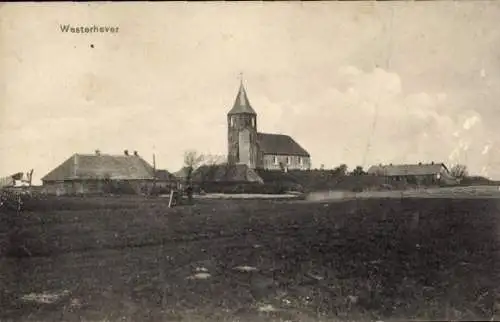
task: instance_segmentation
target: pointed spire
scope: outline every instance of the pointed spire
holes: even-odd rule
[[[229,115],[234,114],[251,114],[256,115],[256,113],[251,106],[247,96],[246,91],[243,84],[243,80],[242,73],[240,73],[240,85],[238,93],[234,104],[232,109],[228,113]]]

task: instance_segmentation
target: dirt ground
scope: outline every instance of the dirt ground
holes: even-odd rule
[[[0,321],[228,321],[451,320],[489,320],[494,318],[497,289],[498,201],[493,199],[382,199],[305,203],[300,201],[274,200],[196,200],[194,205],[169,209],[165,198],[150,199],[128,198],[63,198],[38,204],[37,209],[17,215],[12,213],[0,215]]]

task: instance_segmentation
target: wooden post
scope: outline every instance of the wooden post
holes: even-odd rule
[[[171,208],[174,206],[174,189],[172,189],[170,193],[169,202],[168,207]]]
[[[150,195],[155,193],[156,183],[156,169],[155,154],[153,154],[153,184],[150,193]]]
[[[183,192],[181,191],[176,191],[175,198],[176,205],[180,205],[182,204],[182,200]]]
[[[28,183],[30,188],[32,185],[32,178],[34,170],[35,169],[31,169],[29,172],[28,179]]]

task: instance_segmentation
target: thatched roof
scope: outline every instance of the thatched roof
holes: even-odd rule
[[[156,178],[157,180],[164,181],[174,181],[177,179],[176,176],[175,176],[166,170],[160,169],[159,171],[158,168],[155,172]]]
[[[388,176],[405,176],[412,175],[416,176],[427,175],[434,175],[440,173],[446,173],[449,171],[443,163],[431,163],[429,164],[411,164],[389,165],[377,165],[370,167],[367,172],[368,174]]]
[[[179,179],[185,179],[187,176],[188,171],[188,167],[184,166],[179,170],[173,173],[174,176]]]
[[[135,155],[118,155],[96,154],[91,155],[85,154],[75,154],[43,177],[41,181],[52,181],[100,179],[123,180],[136,180],[141,179],[152,180],[154,177],[154,168],[139,156]]]

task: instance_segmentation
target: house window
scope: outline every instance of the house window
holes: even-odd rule
[[[277,156],[273,156],[273,163],[276,165],[278,165],[278,160]]]
[[[287,156],[286,161],[288,166],[289,165],[291,164],[291,158]]]
[[[304,163],[304,161],[302,157],[301,157],[299,157],[299,163],[302,167]]]

